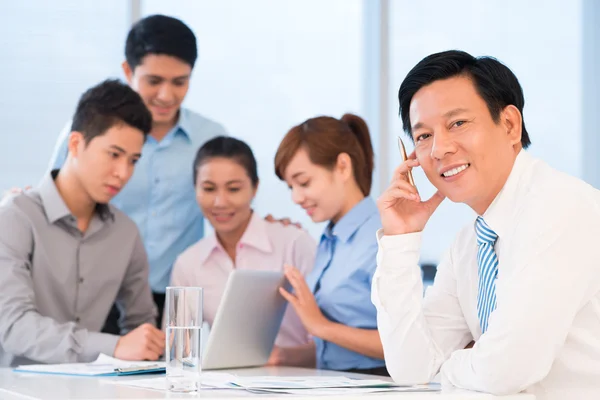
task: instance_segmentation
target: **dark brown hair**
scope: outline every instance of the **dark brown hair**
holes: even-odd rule
[[[251,181],[254,188],[257,187],[259,180],[257,170],[257,163],[251,148],[244,142],[233,137],[219,136],[208,141],[201,146],[196,155],[193,167],[193,183],[196,184],[198,171],[202,164],[212,158],[220,157],[229,159],[236,162],[245,169],[247,174]]]
[[[369,195],[372,184],[372,174],[374,167],[374,155],[369,130],[366,123],[361,117],[351,114],[345,114],[341,119],[325,116],[312,118],[292,128],[285,136],[280,144],[275,157],[275,171],[280,180],[284,180],[285,171],[290,162],[300,148],[305,148],[312,163],[331,169],[335,166],[339,154],[344,153],[348,154],[351,160],[355,179],[364,196]]]

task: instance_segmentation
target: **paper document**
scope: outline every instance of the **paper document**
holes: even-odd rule
[[[374,388],[359,388],[355,387],[349,388],[327,388],[305,389],[249,389],[248,392],[260,394],[261,393],[284,394],[318,396],[327,395],[334,395],[338,396],[343,395],[353,395],[379,393],[396,392],[435,392],[440,391],[439,387],[424,385],[419,385],[417,386],[403,386]]]
[[[90,363],[51,364],[22,365],[14,369],[15,372],[21,372],[66,375],[91,376],[114,376],[165,372],[166,366],[164,362],[160,362],[138,361],[136,362],[120,360],[103,354],[100,354],[96,360]]]
[[[378,379],[354,379],[341,376],[300,376],[296,377],[288,376],[255,376],[237,376],[232,374],[215,372],[209,372],[201,374],[201,384],[202,390],[215,390],[232,389],[243,390],[254,393],[266,393],[326,395],[361,394],[392,391],[399,392],[421,392],[440,391],[439,385],[426,385],[404,386],[397,385],[392,382]],[[166,390],[166,377],[126,381],[109,381],[109,383],[159,390]]]
[[[242,391],[246,389],[230,383],[237,378],[233,375],[225,373],[211,372],[204,372],[201,374],[200,381],[201,387],[205,389],[229,389],[237,391]],[[167,386],[167,381],[165,376],[161,377],[121,381],[115,380],[106,381],[106,383],[137,387],[156,390],[166,390]]]
[[[253,392],[262,392],[279,393],[300,394],[304,393],[313,395],[322,394],[371,393],[389,391],[438,391],[439,387],[427,385],[402,386],[390,381],[379,379],[360,379],[350,378],[343,376],[321,376],[277,377],[273,376],[253,377],[245,376],[243,377],[238,377],[231,383]]]

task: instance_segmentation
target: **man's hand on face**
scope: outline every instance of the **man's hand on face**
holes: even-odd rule
[[[382,194],[378,199],[377,204],[381,217],[383,229],[385,235],[397,235],[422,231],[431,216],[445,198],[438,190],[429,200],[422,201],[415,186],[411,185],[408,180],[407,175],[408,171],[414,167],[419,166],[419,162],[415,157],[414,151],[409,157],[407,161],[403,162],[395,171],[390,185]]]

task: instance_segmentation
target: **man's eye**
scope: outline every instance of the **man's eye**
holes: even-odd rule
[[[465,124],[467,122],[462,120],[460,121],[456,121],[454,124],[454,126],[459,127]]]
[[[416,139],[416,142],[419,142],[428,138],[432,135],[430,134],[420,134],[422,135],[418,135]]]

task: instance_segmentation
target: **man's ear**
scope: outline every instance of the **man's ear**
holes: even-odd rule
[[[131,84],[133,75],[133,71],[127,61],[123,61],[121,65],[123,72],[128,83]]]
[[[522,116],[519,110],[513,105],[509,105],[504,108],[501,114],[501,122],[503,125],[510,141],[513,146],[517,145],[521,143],[522,133]]]
[[[353,168],[351,159],[348,154],[344,152],[339,154],[337,158],[336,165],[336,169],[341,173],[345,180],[349,179],[349,178],[353,177]]]
[[[71,155],[76,158],[85,147],[85,139],[82,133],[77,131],[72,131],[69,135],[67,144],[68,150]]]

